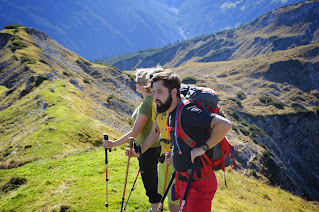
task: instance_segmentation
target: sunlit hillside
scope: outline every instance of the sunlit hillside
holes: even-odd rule
[[[89,146],[100,146],[103,132],[110,132],[111,137],[117,136],[123,131],[129,127],[130,114],[140,97],[136,95],[133,80],[128,76],[123,74],[114,67],[94,64],[66,49],[43,33],[35,29],[16,26],[9,26],[0,33],[1,41],[0,59],[1,69],[0,76],[1,84],[0,103],[1,101],[0,120],[1,125],[0,142],[1,167],[16,167],[43,157],[59,157]]]

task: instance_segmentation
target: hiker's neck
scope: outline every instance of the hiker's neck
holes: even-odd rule
[[[145,98],[153,95],[150,93],[144,92],[143,94],[142,92],[143,98]]]
[[[180,97],[176,96],[172,96],[172,103],[168,110],[166,111],[169,113],[173,111],[179,104],[181,101],[181,97],[179,96]]]

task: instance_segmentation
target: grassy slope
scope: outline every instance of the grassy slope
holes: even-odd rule
[[[87,77],[91,82],[95,79],[84,73],[74,73],[71,69],[67,70],[58,65],[49,65],[39,61],[43,54],[26,32],[23,27],[19,27],[18,31],[15,35],[17,40],[22,40],[28,47],[12,52],[8,48],[4,48],[5,54],[18,58],[18,61],[14,61],[7,69],[15,67],[21,67],[16,70],[21,72],[23,66],[28,66],[27,79],[18,79],[23,82],[9,95],[5,97],[6,87],[0,86],[0,97],[1,105],[11,105],[0,112],[0,122],[1,126],[0,141],[0,163],[1,167],[15,167],[40,158],[47,157],[59,157],[89,146],[101,144],[101,134],[106,131],[110,133],[110,138],[119,137],[119,131],[111,128],[106,121],[118,119],[118,115],[106,108],[91,99],[92,94],[96,93],[100,94],[100,101],[106,102],[107,93],[97,87],[83,82]],[[19,99],[20,92],[26,88],[25,83],[29,77],[42,75],[46,76],[54,70],[62,76],[59,80],[45,80],[37,87],[33,87],[31,92]],[[81,91],[69,82],[71,77],[76,78],[83,87],[83,91]],[[37,61],[33,64],[27,64],[19,61],[20,56],[24,56]],[[63,52],[65,58],[75,62],[79,57],[74,54]],[[107,68],[94,64],[92,66],[108,72]],[[73,75],[69,77],[62,74],[66,71]],[[12,33],[13,30],[6,29],[1,32]],[[1,61],[9,60],[9,58],[1,58]],[[50,91],[51,88],[55,89],[55,93]]]
[[[67,207],[72,211],[105,211],[105,174],[104,153],[104,149],[94,149],[90,148],[61,159],[43,159],[17,168],[5,170],[0,170],[0,185],[3,186],[13,176],[22,176],[27,179],[27,183],[18,188],[0,196],[0,211],[59,211],[61,207]],[[219,184],[217,192],[213,201],[212,211],[314,211],[319,209],[315,205],[300,198],[292,195],[277,188],[270,187],[264,184],[242,176],[229,168],[226,173],[228,186],[227,189],[224,185],[222,172],[217,172],[217,176]],[[110,178],[109,183],[109,211],[114,211],[120,208],[126,169],[127,157],[124,156],[124,148],[122,147],[109,153],[108,173]],[[132,194],[130,202],[127,208],[128,211],[145,211],[149,208],[142,183],[139,176],[136,187]],[[127,198],[138,169],[137,161],[134,157],[131,161],[126,196]]]

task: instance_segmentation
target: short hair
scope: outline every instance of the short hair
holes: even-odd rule
[[[164,71],[164,69],[159,65],[155,66],[157,67],[149,68],[137,69],[136,72],[136,82],[143,86],[145,90],[145,91],[149,93],[151,90],[151,80],[154,74],[159,73]]]
[[[179,98],[180,94],[180,90],[181,82],[178,76],[170,70],[168,69],[163,72],[154,74],[151,83],[152,81],[152,88],[154,83],[158,81],[163,81],[163,86],[169,89],[170,91],[174,89],[175,87],[177,90],[177,95]]]

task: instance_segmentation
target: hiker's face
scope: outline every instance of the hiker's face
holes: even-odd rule
[[[144,91],[144,87],[141,85],[139,84],[141,83],[135,82],[137,92],[142,93]]]
[[[162,113],[168,110],[172,103],[172,97],[171,93],[168,88],[164,87],[162,83],[162,81],[158,81],[154,83],[153,84],[153,97],[155,101],[156,105],[156,108],[158,113]]]

